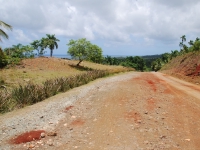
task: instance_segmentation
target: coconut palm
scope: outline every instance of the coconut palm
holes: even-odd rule
[[[2,27],[12,30],[12,26],[0,20],[0,27]],[[1,28],[0,30],[0,42],[2,42],[1,36],[2,37],[8,39],[9,38],[5,31],[4,32]]]
[[[180,37],[182,41],[182,43],[186,41],[186,36],[184,35]]]
[[[183,46],[183,42],[180,42],[179,44],[180,50]]]
[[[50,50],[50,55],[52,58],[53,51],[56,46],[56,50],[58,47],[58,46],[57,42],[60,41],[60,40],[55,37],[55,35],[46,34],[47,37],[43,39],[43,40],[42,44],[43,42],[45,49],[47,46]]]

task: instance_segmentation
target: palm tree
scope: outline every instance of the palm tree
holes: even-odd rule
[[[171,59],[178,56],[179,55],[179,51],[177,50],[173,50],[175,51],[171,50],[171,55],[170,59]]]
[[[183,46],[183,42],[180,42],[179,44],[180,50]]]
[[[191,39],[188,43],[190,46],[194,45],[194,43]]]
[[[43,43],[46,49],[47,46],[50,50],[50,57],[52,57],[53,51],[56,46],[56,48],[57,50],[58,46],[57,42],[60,41],[60,40],[55,37],[55,35],[46,34],[47,38],[46,37],[43,41]]]
[[[182,43],[186,41],[186,36],[184,35],[180,37],[182,41]]]
[[[0,20],[0,27],[2,27],[12,30],[12,26],[8,24],[7,24],[4,22]],[[0,42],[2,42],[1,36],[2,37],[8,39],[9,38],[7,34],[5,33],[6,32],[1,29],[0,30]]]

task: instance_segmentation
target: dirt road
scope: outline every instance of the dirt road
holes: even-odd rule
[[[13,112],[0,116],[0,149],[43,149],[70,150],[74,149],[87,150],[89,149],[94,150],[155,150],[165,149],[174,150],[178,149],[183,150],[200,150],[200,86],[185,82],[160,73],[140,73],[132,72],[94,81],[95,82],[74,89],[66,93],[58,95],[38,104]],[[43,131],[38,131],[37,137],[41,132],[45,132],[46,136],[40,140],[19,144],[12,143],[19,143],[26,139],[18,137],[21,134],[32,130],[45,130]],[[34,136],[30,134],[29,137]]]

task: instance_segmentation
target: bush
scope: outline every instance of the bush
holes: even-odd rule
[[[0,49],[0,68],[1,68],[5,67],[8,63],[6,57],[6,56],[3,52],[1,48]]]

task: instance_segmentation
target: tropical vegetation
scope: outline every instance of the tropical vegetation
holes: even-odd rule
[[[83,60],[93,61],[91,62],[101,63],[101,62],[103,58],[102,53],[102,49],[96,45],[93,44],[85,38],[81,38],[83,39],[74,40],[70,40],[68,44],[67,44],[69,48],[68,49],[67,53],[70,54],[73,59],[76,59],[80,61],[77,64],[78,67]]]
[[[163,65],[167,64],[168,62],[174,58],[176,58],[178,56],[183,55],[187,53],[193,53],[199,51],[200,51],[200,39],[198,37],[194,40],[196,41],[190,40],[188,43],[188,45],[185,44],[187,40],[186,41],[186,36],[184,35],[180,37],[181,41],[179,44],[180,48],[180,51],[176,50],[171,50],[171,53],[165,53],[160,56],[162,57],[155,60],[151,63],[151,69],[155,71],[157,71],[161,69]]]
[[[2,27],[7,29],[12,30],[12,26],[0,20],[0,27]],[[1,36],[2,37],[8,39],[9,37],[6,32],[2,29],[0,28],[0,42],[2,42]]]

